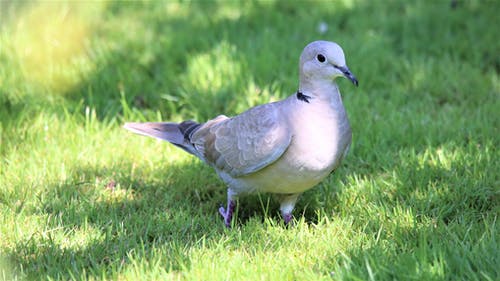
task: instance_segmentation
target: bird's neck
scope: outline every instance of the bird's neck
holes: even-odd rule
[[[322,80],[312,83],[309,81],[301,81],[299,87],[299,91],[305,95],[309,96],[312,100],[316,100],[320,102],[326,102],[332,104],[342,104],[340,93],[337,85],[335,81],[329,80],[320,81]]]

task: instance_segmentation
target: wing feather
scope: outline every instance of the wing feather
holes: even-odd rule
[[[191,140],[196,149],[203,155],[205,161],[218,169],[227,173],[235,177],[247,175],[255,172],[267,166],[275,161],[285,152],[289,145],[292,138],[284,119],[280,117],[279,111],[274,103],[259,106],[252,109],[232,118],[228,118],[224,116],[220,116],[206,123],[193,133]]]

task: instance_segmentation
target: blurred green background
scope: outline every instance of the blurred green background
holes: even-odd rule
[[[271,1],[64,1],[0,1],[0,280],[152,280],[177,279],[200,280],[256,279],[271,280],[498,280],[500,268],[497,219],[499,211],[500,43],[498,34],[500,1]],[[298,58],[305,44],[318,39],[335,41],[343,47],[349,67],[361,82],[357,89],[344,79],[339,82],[354,134],[350,155],[340,169],[317,187],[305,193],[296,209],[296,226],[289,229],[281,225],[276,202],[268,195],[249,196],[240,200],[236,228],[226,231],[217,212],[218,204],[225,202],[225,188],[210,168],[168,144],[132,135],[120,128],[125,121],[207,120],[219,114],[233,115],[258,104],[278,100],[295,92],[298,85]]]

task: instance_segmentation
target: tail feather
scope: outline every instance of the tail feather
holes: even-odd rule
[[[174,123],[147,122],[145,123],[125,123],[124,128],[128,130],[141,135],[153,137],[159,139],[168,141],[177,144],[183,144],[184,140],[184,136],[179,129],[178,124]]]
[[[185,140],[191,141],[191,138],[194,132],[196,132],[199,127],[201,127],[202,124],[198,123],[194,121],[188,120],[190,121],[185,121],[181,123],[178,125],[179,129],[183,135]]]
[[[196,154],[195,147],[191,144],[190,139],[191,135],[202,125],[192,121],[185,121],[180,124],[176,123],[152,122],[140,123],[131,122],[133,123],[125,123],[124,128],[134,133],[146,136],[153,137],[158,139],[167,141],[179,147],[192,154]]]

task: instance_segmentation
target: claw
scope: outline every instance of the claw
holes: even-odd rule
[[[225,217],[226,213],[226,212],[225,208],[221,205],[218,210],[221,216]]]
[[[293,215],[290,213],[285,213],[287,214],[283,214],[283,217],[285,225],[289,225],[290,221],[293,219]]]

